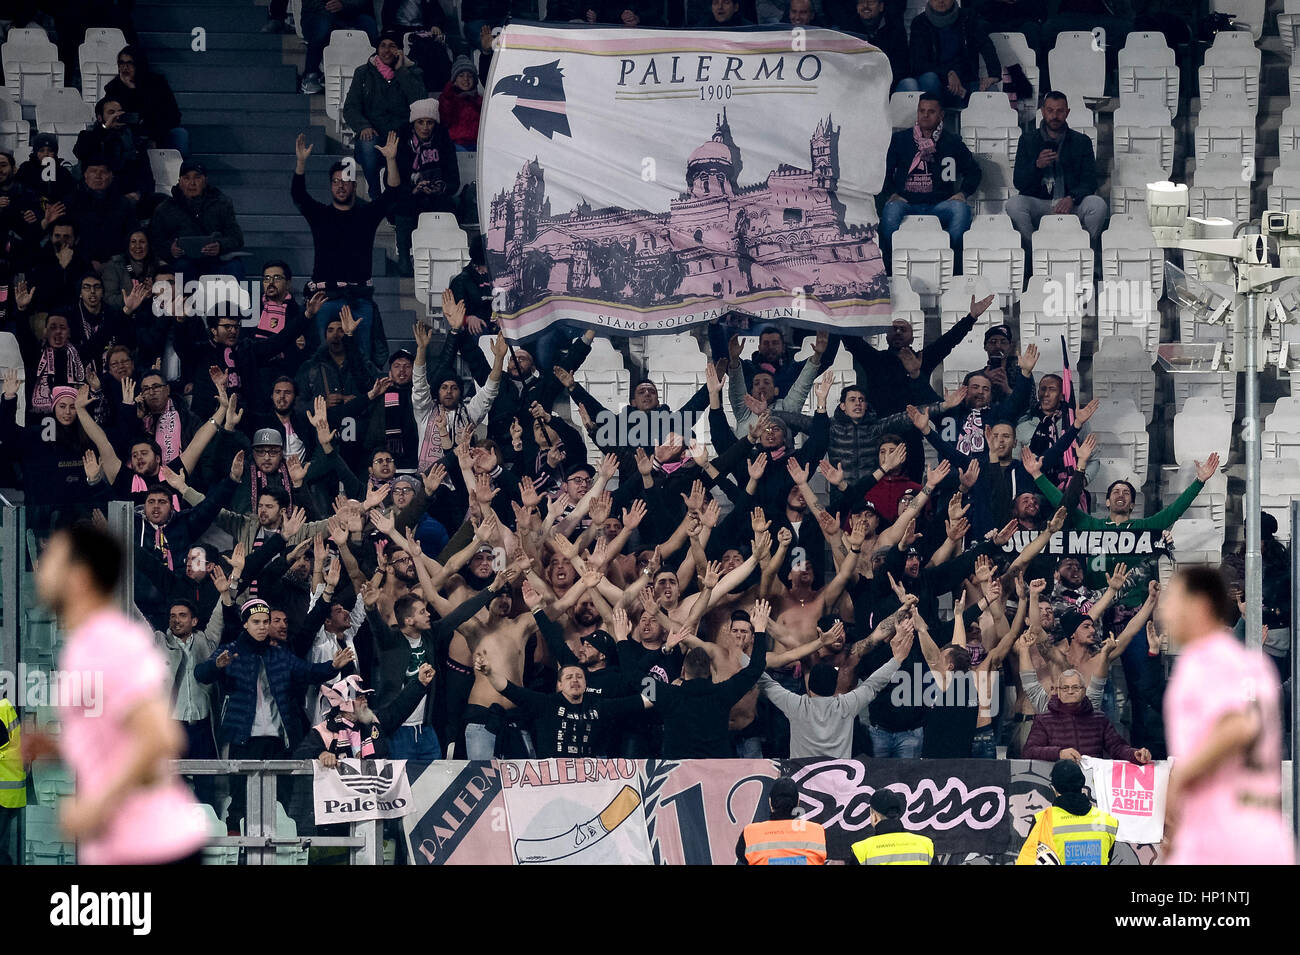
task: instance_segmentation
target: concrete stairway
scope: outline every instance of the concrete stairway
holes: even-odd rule
[[[253,277],[267,260],[282,259],[292,267],[297,295],[312,269],[313,251],[310,231],[293,204],[289,194],[296,134],[304,131],[315,148],[307,167],[307,185],[314,196],[324,199],[328,168],[344,151],[327,137],[322,95],[306,96],[296,91],[305,48],[299,37],[259,33],[266,20],[266,9],[243,0],[145,0],[135,6],[135,22],[143,46],[154,68],[166,76],[176,95],[184,126],[190,131],[192,157],[206,164],[210,182],[233,200],[250,255],[245,264]],[[393,347],[410,339],[414,299],[402,300],[403,282],[395,274],[392,229],[384,223],[378,235],[372,262],[376,301]],[[193,49],[200,38],[203,50]]]

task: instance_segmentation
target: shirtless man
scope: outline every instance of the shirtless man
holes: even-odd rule
[[[523,684],[527,636],[535,630],[536,624],[530,617],[511,618],[499,616],[502,611],[508,613],[511,596],[508,582],[503,585],[488,612],[496,618],[497,626],[480,625],[464,628],[456,637],[463,637],[472,669],[475,656],[481,656],[494,671],[517,685]],[[498,748],[498,739],[511,723],[494,715],[492,707],[497,706],[506,711],[514,710],[516,705],[496,690],[483,671],[476,672],[463,715],[467,759],[474,760],[491,760],[501,750],[502,758],[527,758],[534,754],[532,742],[526,730],[518,726],[519,742],[505,740]],[[498,575],[497,580],[509,581],[512,574],[517,577],[517,570],[512,568]],[[492,589],[498,589],[495,580]]]
[[[866,534],[866,518],[862,515],[855,515],[847,541],[848,551],[839,558],[837,573],[820,592],[812,588],[813,572],[810,562],[804,560],[792,566],[789,575],[789,586],[782,586],[778,580],[773,582],[774,598],[778,611],[776,618],[778,640],[786,650],[798,636],[816,632],[818,620],[832,613],[845,588],[857,573],[857,564]],[[773,564],[779,564],[784,558],[784,544],[781,544],[773,558]]]

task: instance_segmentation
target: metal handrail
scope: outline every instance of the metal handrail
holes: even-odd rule
[[[286,759],[268,760],[220,759],[212,760],[179,759],[171,761],[172,770],[181,775],[245,775],[246,779],[245,835],[212,837],[208,845],[243,847],[248,865],[276,864],[276,847],[341,847],[349,849],[349,863],[353,865],[382,864],[382,822],[352,822],[349,836],[311,836],[281,837],[276,832],[275,806],[277,802],[275,780],[278,775],[312,775],[315,761]]]

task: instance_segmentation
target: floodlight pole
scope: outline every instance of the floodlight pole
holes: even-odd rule
[[[1258,301],[1262,292],[1250,288],[1246,293],[1245,324],[1244,330],[1245,416],[1243,439],[1246,485],[1243,509],[1246,534],[1245,573],[1245,638],[1248,646],[1258,648],[1262,646],[1262,635],[1261,476],[1261,458],[1258,341]]]

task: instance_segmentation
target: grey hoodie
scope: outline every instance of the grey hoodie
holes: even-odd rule
[[[851,692],[828,697],[796,694],[780,686],[765,673],[760,678],[758,686],[767,699],[788,717],[790,724],[790,758],[814,757],[833,758],[848,758],[852,757],[853,720],[889,683],[899,666],[899,661],[892,657]]]

